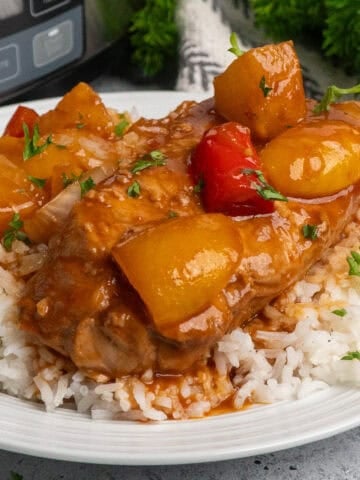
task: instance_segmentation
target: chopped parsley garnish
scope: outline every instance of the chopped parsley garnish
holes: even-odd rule
[[[159,162],[164,161],[166,160],[166,156],[161,151],[157,150],[154,150],[149,153],[149,154],[152,160]]]
[[[348,352],[346,355],[341,358],[341,360],[360,360],[360,351],[351,351],[353,352]]]
[[[315,240],[318,236],[318,229],[317,225],[305,224],[304,226],[303,224],[302,231],[303,235],[306,239]]]
[[[200,178],[198,182],[194,187],[193,190],[195,193],[199,193],[203,190],[205,186],[205,182],[203,178]]]
[[[128,196],[134,198],[136,198],[140,196],[140,190],[141,192],[140,184],[136,181],[135,181],[128,187],[127,192]]]
[[[346,309],[342,308],[340,309],[336,309],[332,311],[332,313],[338,316],[343,317],[347,314],[347,313]]]
[[[9,222],[8,226],[13,229],[15,230],[19,230],[23,226],[23,222],[20,217],[20,214],[18,213],[14,213],[13,216],[12,220]]]
[[[91,176],[89,177],[83,181],[80,181],[81,177],[81,173],[80,175],[76,175],[72,172],[69,177],[64,171],[62,174],[62,180],[64,188],[76,182],[79,182],[79,184],[81,192],[81,198],[86,195],[86,193],[90,190],[95,187],[95,183]]]
[[[23,153],[23,160],[25,161],[38,154],[42,153],[52,142],[51,136],[50,134],[42,145],[38,145],[40,137],[39,129],[38,124],[35,124],[32,139],[30,136],[29,129],[26,123],[23,123],[24,138],[25,142]]]
[[[5,230],[4,235],[2,241],[4,248],[8,251],[10,251],[14,240],[19,240],[29,245],[30,241],[26,234],[21,230],[23,226],[23,222],[20,217],[20,213],[14,213],[12,218],[8,225],[9,228]]]
[[[259,184],[255,184],[255,188],[259,195],[266,200],[274,200],[283,201],[287,202],[288,201],[287,197],[286,197],[279,192],[273,187],[267,183],[264,177],[262,172],[260,170],[248,169],[242,169],[242,173],[245,175],[256,175],[260,183]]]
[[[360,253],[353,251],[351,251],[351,256],[347,257],[347,262],[349,266],[349,275],[356,276],[360,276]]]
[[[168,218],[175,218],[179,216],[179,214],[177,212],[173,211],[170,210],[168,213]]]
[[[42,178],[38,178],[30,175],[28,175],[27,179],[39,188],[44,188],[44,187],[46,183],[46,179]]]
[[[135,162],[135,163],[131,170],[130,170],[132,174],[139,172],[147,168],[152,167],[162,166],[166,165],[166,157],[161,151],[155,150],[145,155]]]
[[[95,187],[95,183],[92,178],[93,177],[88,177],[87,179],[79,183],[81,191],[81,198],[83,198],[91,189]]]
[[[232,53],[238,57],[244,54],[244,51],[241,50],[239,46],[237,36],[235,32],[232,32],[230,36],[230,40],[231,48],[228,49],[228,51]]]
[[[313,108],[313,113],[318,114],[329,110],[331,104],[337,101],[341,96],[351,94],[360,94],[360,84],[358,84],[353,87],[349,88],[340,88],[334,85],[328,87],[323,97],[319,103]]]
[[[259,86],[263,93],[264,97],[267,97],[270,92],[273,89],[270,87],[266,86],[266,82],[264,74],[261,78],[259,85]]]
[[[77,129],[81,129],[85,127],[85,124],[83,120],[84,118],[83,114],[79,112],[78,114],[79,120],[75,125]]]
[[[64,188],[77,181],[80,179],[81,175],[78,175],[78,176],[73,173],[69,176],[68,177],[66,173],[62,173],[62,180]]]
[[[123,114],[119,114],[119,118],[120,120],[118,124],[116,125],[115,126],[114,130],[116,135],[119,136],[123,136],[124,133],[126,129],[129,125],[130,123]]]

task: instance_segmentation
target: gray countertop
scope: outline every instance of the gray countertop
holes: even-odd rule
[[[360,479],[359,466],[360,427],[350,431],[325,440],[299,447],[270,454],[235,460],[213,463],[186,465],[140,467],[97,465],[48,460],[1,451],[0,456],[1,471],[0,476],[1,480],[10,480],[11,471],[22,475],[24,480],[200,480],[246,480],[250,479],[263,480],[354,480]]]
[[[174,466],[156,466],[140,467],[97,465],[67,462],[38,458],[19,454],[0,451],[0,480],[11,480],[11,471],[23,476],[23,480],[167,480],[239,480],[243,479],[270,480],[345,480],[354,480],[360,478],[360,427],[334,437],[303,446],[270,454],[235,460],[212,463]],[[135,85],[129,81],[110,76],[102,76],[91,83],[98,92],[155,89],[162,88],[155,84]]]

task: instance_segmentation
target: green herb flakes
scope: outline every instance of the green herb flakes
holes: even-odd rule
[[[259,87],[262,91],[265,98],[267,97],[272,90],[272,88],[267,86],[266,83],[265,77],[264,74],[261,78],[259,85]]]
[[[260,196],[266,200],[288,201],[287,198],[271,186],[267,184],[257,189],[258,192]]]
[[[348,352],[346,355],[341,358],[341,360],[360,360],[360,351],[351,351],[353,352]]]
[[[20,217],[20,214],[18,213],[14,213],[12,220],[9,222],[8,226],[13,229],[18,230],[23,227],[23,222]]]
[[[332,313],[338,316],[343,317],[347,314],[347,313],[346,309],[342,308],[340,309],[336,309],[332,311]]]
[[[78,176],[73,173],[72,172],[68,177],[66,173],[62,173],[62,180],[64,188],[65,188],[75,182],[79,181],[81,175]]]
[[[244,53],[245,52],[241,50],[239,46],[237,36],[235,32],[232,32],[230,36],[230,40],[231,48],[228,49],[228,51],[232,53],[238,57],[243,55]]]
[[[170,210],[168,213],[168,215],[167,215],[169,219],[178,217],[180,215],[177,212],[173,211]]]
[[[242,173],[245,175],[256,175],[258,179],[259,183],[254,186],[259,195],[266,200],[274,200],[283,201],[287,202],[288,201],[287,197],[286,197],[279,192],[273,187],[267,183],[264,177],[262,172],[260,170],[248,169],[242,169]]]
[[[195,193],[199,193],[203,190],[205,186],[205,182],[203,178],[200,178],[198,182],[194,187],[193,190]]]
[[[141,188],[140,189],[140,184],[136,181],[135,181],[128,187],[127,192],[128,196],[134,198],[136,198],[140,196]]]
[[[27,176],[28,180],[33,183],[33,184],[39,188],[43,189],[46,183],[46,179],[42,178],[38,178],[30,175]]]
[[[24,139],[25,141],[23,153],[23,160],[25,161],[38,154],[42,153],[52,142],[51,136],[50,134],[42,145],[38,145],[40,137],[39,129],[38,124],[35,124],[32,139],[30,136],[29,129],[26,123],[23,123]]]
[[[14,213],[12,218],[8,225],[9,228],[5,230],[2,240],[2,244],[7,251],[11,250],[14,240],[19,240],[29,245],[30,241],[26,234],[21,230],[23,226],[23,221],[22,221],[19,213]]]
[[[95,183],[91,176],[87,178],[87,179],[79,183],[81,191],[81,198],[83,198],[91,189],[95,187]]]
[[[360,253],[353,251],[351,251],[351,256],[347,257],[347,262],[349,266],[349,275],[352,276],[360,276]]]
[[[123,114],[120,114],[119,117],[120,121],[115,126],[114,131],[116,135],[120,137],[123,136],[123,135],[130,123]]]
[[[334,85],[328,87],[323,97],[319,103],[314,107],[313,112],[315,114],[319,114],[323,112],[329,111],[330,105],[338,100],[341,96],[351,94],[360,94],[360,84],[358,84],[353,87],[349,88],[340,88]]]
[[[81,129],[85,127],[86,125],[83,120],[84,120],[84,118],[83,114],[79,112],[78,115],[79,120],[78,121],[75,125],[77,129]]]
[[[318,238],[318,229],[317,225],[305,224],[302,228],[302,233],[305,239],[316,240],[314,239]]]
[[[166,165],[166,157],[161,151],[155,150],[145,155],[135,162],[131,170],[130,170],[133,175],[145,169],[152,167],[162,166]]]

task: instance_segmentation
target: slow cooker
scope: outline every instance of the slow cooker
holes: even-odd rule
[[[133,8],[133,2],[126,0],[0,0],[0,103],[4,103],[41,85],[46,85],[54,79],[76,71],[79,66],[100,55],[125,35]]]

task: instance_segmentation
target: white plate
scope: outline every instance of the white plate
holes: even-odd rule
[[[212,461],[243,457],[275,451],[304,444],[330,436],[360,425],[360,390],[333,387],[324,391],[313,394],[306,399],[250,408],[240,412],[198,420],[144,424],[140,423],[90,420],[87,416],[59,408],[56,413],[45,413],[42,406],[0,394],[0,449],[51,458],[92,463],[137,465],[174,464]],[[136,107],[140,113],[149,116],[163,116],[181,101],[190,97],[197,100],[203,96],[183,93],[157,91],[110,94],[102,95],[106,105],[122,110]],[[30,103],[32,107],[42,113],[56,104],[54,98]],[[15,107],[2,107],[0,111],[0,130],[1,132]]]

